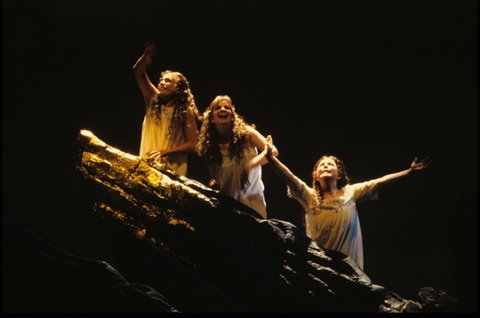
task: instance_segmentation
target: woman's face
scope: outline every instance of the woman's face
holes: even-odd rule
[[[232,108],[227,101],[223,100],[220,100],[212,109],[211,119],[210,119],[212,123],[218,124],[222,124],[231,123],[233,120],[233,112]]]
[[[166,100],[170,100],[175,96],[176,92],[176,82],[171,73],[166,73],[161,79],[159,84],[157,88],[159,92],[160,97],[165,101]]]
[[[319,164],[317,168],[316,175],[316,179],[318,180],[322,178],[325,179],[332,179],[337,180],[341,178],[341,176],[339,176],[338,168],[334,160],[330,158],[324,158]]]

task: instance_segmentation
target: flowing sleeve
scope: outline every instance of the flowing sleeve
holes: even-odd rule
[[[357,202],[356,203],[368,200],[377,200],[379,199],[378,194],[378,188],[377,183],[375,180],[371,180],[365,182],[353,184],[354,185],[349,185],[346,187],[350,187],[352,192],[352,198],[353,202]]]
[[[306,185],[303,181],[302,181],[298,179],[296,180],[298,181],[295,186],[291,188],[291,187],[287,186],[287,196],[296,199],[308,210],[312,204],[314,190]]]

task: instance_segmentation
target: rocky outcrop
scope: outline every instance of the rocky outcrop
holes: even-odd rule
[[[442,290],[432,287],[421,287],[418,292],[418,300],[422,305],[424,312],[454,312],[459,311],[459,307],[458,300]]]
[[[92,192],[94,213],[113,236],[115,261],[115,268],[104,261],[89,259],[73,255],[52,245],[33,233],[3,218],[3,311],[7,313],[30,312],[371,312],[436,312],[455,311],[455,299],[435,288],[420,289],[418,301],[408,300],[381,286],[373,284],[366,274],[348,257],[338,252],[323,249],[290,223],[274,219],[264,220],[252,209],[197,182],[181,176],[157,163],[124,153],[107,145],[86,130],[79,133],[80,149],[78,170]]]
[[[116,231],[116,235],[123,238],[116,248],[122,264],[127,264],[120,271],[136,282],[146,284],[159,291],[180,311],[285,312],[417,312],[422,309],[418,302],[407,300],[380,286],[373,284],[368,277],[349,257],[337,252],[323,249],[290,223],[274,219],[264,220],[256,212],[234,200],[195,181],[178,175],[161,164],[124,153],[105,144],[90,132],[83,130],[79,135],[81,151],[78,169],[91,184],[96,195],[95,212]],[[131,240],[129,233],[136,238]]]
[[[134,312],[179,312],[161,294],[149,286],[141,284],[133,284],[129,282],[115,269],[104,261],[89,259],[73,255],[52,245],[37,235],[19,226],[7,218],[3,216],[3,251],[2,268],[3,272],[2,283],[2,313],[65,313]]]

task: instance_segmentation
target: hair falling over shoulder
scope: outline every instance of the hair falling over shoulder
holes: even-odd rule
[[[229,147],[229,153],[231,158],[236,157],[241,160],[243,154],[243,150],[248,141],[249,133],[248,135],[247,125],[241,116],[236,113],[235,108],[229,96],[225,95],[218,95],[206,110],[203,115],[203,121],[200,132],[197,150],[199,155],[205,158],[208,165],[217,164],[222,164],[223,160],[220,150],[218,133],[215,124],[211,121],[212,111],[215,106],[222,100],[224,100],[231,106],[234,119],[230,136]]]
[[[174,79],[176,83],[177,94],[174,99],[174,108],[172,121],[170,126],[168,135],[171,135],[172,131],[176,128],[178,124],[184,123],[185,119],[185,114],[188,107],[192,107],[195,117],[197,121],[202,121],[202,117],[199,113],[198,109],[194,100],[194,97],[190,90],[189,83],[183,74],[168,70],[161,73],[161,78],[167,74],[171,74]],[[157,96],[154,101],[154,108],[157,112],[161,112],[160,107],[162,105],[163,101]]]

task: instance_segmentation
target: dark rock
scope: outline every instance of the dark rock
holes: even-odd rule
[[[155,162],[126,154],[105,144],[88,131],[83,131],[78,135],[82,151],[78,169],[91,184],[98,198],[93,209],[115,232],[119,239],[116,247],[120,271],[131,280],[148,285],[160,291],[179,311],[288,312],[417,312],[421,310],[420,304],[403,298],[380,286],[372,284],[367,275],[348,257],[339,252],[323,249],[290,223],[275,219],[263,220],[256,212],[231,198],[182,176]]]
[[[46,312],[59,313],[128,312],[176,312],[176,310],[164,297],[151,287],[140,284],[131,284],[116,270],[105,262],[74,256],[50,244],[35,234],[18,226],[3,216],[3,263],[2,300],[4,313],[39,313]]]
[[[421,304],[425,312],[458,312],[458,300],[452,296],[440,289],[432,287],[421,287],[418,292],[418,300]]]
[[[94,212],[114,237],[115,268],[103,261],[83,258],[68,253],[51,245],[39,237],[4,220],[3,282],[4,312],[385,312],[398,313],[423,311],[420,302],[405,299],[384,287],[373,284],[367,275],[346,255],[320,247],[291,223],[274,219],[264,220],[254,210],[195,181],[181,176],[159,164],[126,154],[105,144],[89,132],[83,130],[79,136],[81,150],[78,168],[95,196]],[[430,306],[433,302],[425,301],[425,306]]]

